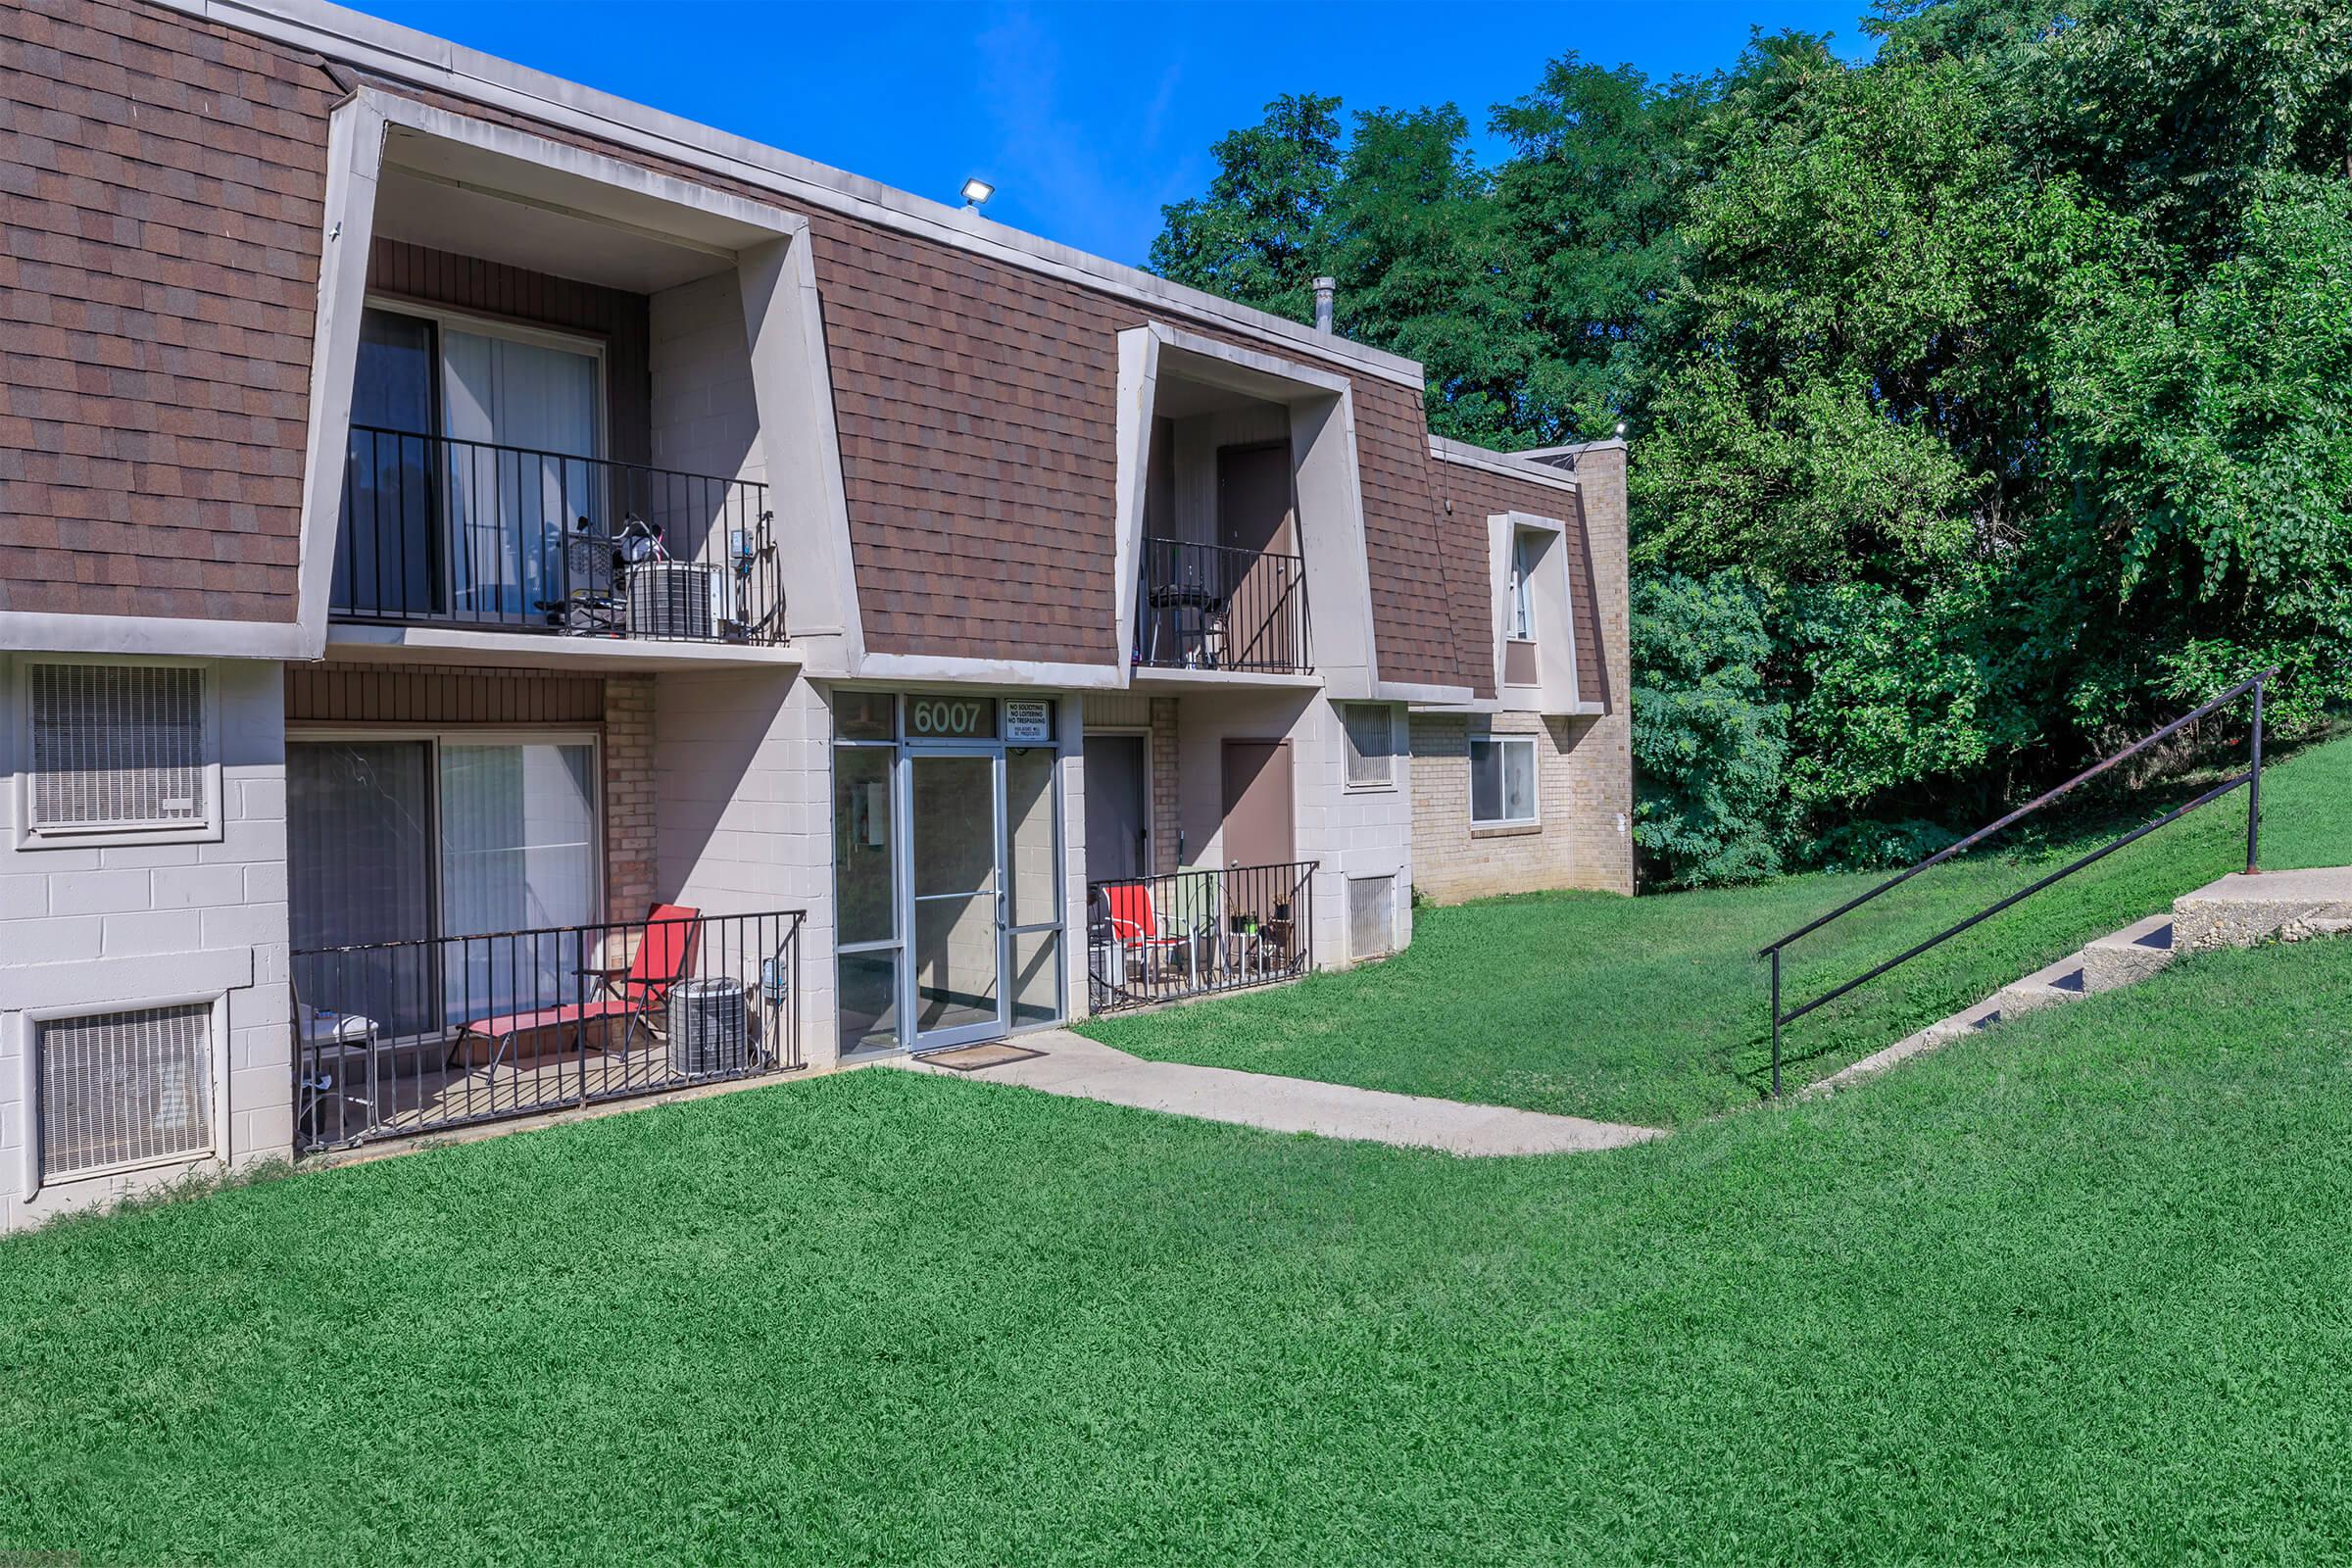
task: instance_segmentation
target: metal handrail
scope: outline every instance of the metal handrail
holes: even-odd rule
[[[2244,785],[2249,790],[2246,874],[2259,873],[2259,786],[2263,745],[2263,687],[2279,672],[2277,665],[2244,681],[1994,821],[1757,951],[1771,965],[1772,1095],[1782,1094],[1782,1031],[1784,1026],[1847,994],[2061,880]],[[1788,945],[1841,918],[1924,871],[1977,846],[2117,765],[2250,692],[2253,697],[2249,767],[2160,817],[2131,831],[1872,968],[1791,1009],[1783,1009],[1782,953]]]

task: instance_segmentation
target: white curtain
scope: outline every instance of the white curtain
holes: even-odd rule
[[[445,973],[450,1020],[582,1001],[576,979],[583,942],[577,933],[519,938],[509,933],[596,922],[594,750],[588,745],[444,745],[440,748],[441,930],[445,936],[493,938],[457,944]]]
[[[447,328],[442,334],[445,434],[458,440],[529,450],[530,456],[462,447],[452,451],[451,489],[458,605],[486,616],[527,619],[542,600],[562,598],[563,536],[582,515],[603,522],[594,467],[577,460],[597,457],[597,361],[592,355]]]

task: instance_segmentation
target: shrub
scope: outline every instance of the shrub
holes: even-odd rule
[[[1683,887],[1753,880],[1777,873],[1786,819],[1782,777],[1788,757],[1788,710],[1766,699],[1762,670],[1771,650],[1762,596],[1736,571],[1723,570],[1701,580],[1672,573],[1637,578],[1632,591],[1633,758],[1639,783],[1634,837],[1644,861],[1644,880],[1660,886]]]

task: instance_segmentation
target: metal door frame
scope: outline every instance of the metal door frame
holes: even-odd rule
[[[900,745],[905,763],[900,769],[894,808],[905,826],[898,839],[905,957],[899,978],[903,1048],[919,1053],[1004,1037],[1009,1019],[1006,987],[1005,884],[1006,837],[1004,747],[1002,741],[909,741],[903,736]],[[993,869],[990,888],[986,893],[919,896],[914,891],[915,826],[912,813],[913,771],[926,760],[972,758],[989,763]],[[992,898],[996,955],[993,1018],[927,1032],[919,1027],[917,971],[919,964],[916,913],[919,903],[973,898]]]

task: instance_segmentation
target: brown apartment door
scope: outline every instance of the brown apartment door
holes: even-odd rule
[[[1296,554],[1296,513],[1290,445],[1286,443],[1221,448],[1218,455],[1218,542],[1233,554],[1225,557],[1224,586],[1228,599],[1222,662],[1242,668],[1284,670],[1298,666],[1299,581],[1295,564],[1288,560],[1266,560],[1266,556],[1290,557]]]
[[[1227,740],[1223,748],[1223,829],[1224,858],[1229,865],[1250,866],[1290,863],[1294,858],[1294,820],[1291,759],[1289,742]]]

